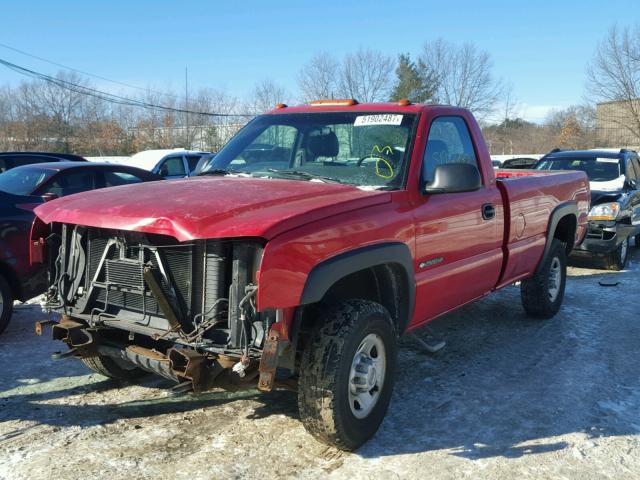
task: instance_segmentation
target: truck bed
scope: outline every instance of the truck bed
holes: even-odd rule
[[[590,196],[588,179],[583,172],[571,171],[506,170],[497,170],[496,175],[496,183],[501,193],[504,207],[505,231],[504,244],[505,262],[498,288],[528,276],[538,263],[544,251],[551,213],[561,205],[574,204],[579,212],[577,231],[577,238],[581,241],[586,233],[587,217]]]
[[[523,169],[499,169],[495,171],[495,177],[498,179],[511,179],[520,177],[544,176],[569,173],[575,173],[575,172],[555,170],[545,170]]]

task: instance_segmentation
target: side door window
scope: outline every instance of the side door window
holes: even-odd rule
[[[631,157],[627,162],[627,175],[629,179],[634,181],[637,183],[640,177],[640,173],[639,168],[640,168],[640,164],[638,164],[638,159]]]
[[[188,171],[189,175],[190,175],[194,174],[199,161],[202,157],[201,155],[186,155],[186,159]]]
[[[422,173],[422,178],[423,184],[430,183],[434,178],[435,168],[439,165],[451,163],[468,163],[478,167],[478,164],[470,133],[463,117],[449,116],[447,117],[439,117],[433,120],[430,128],[424,155]]]
[[[184,161],[182,155],[175,155],[177,156],[172,156],[165,159],[159,169],[159,174],[164,177],[169,178],[180,178],[186,176],[186,172],[184,166]]]
[[[62,172],[55,176],[53,180],[44,188],[41,194],[52,194],[60,197],[95,189],[95,176],[94,172],[79,171],[77,172]]]
[[[106,187],[118,186],[139,183],[143,181],[142,179],[137,176],[127,172],[111,171],[103,171],[104,185]]]

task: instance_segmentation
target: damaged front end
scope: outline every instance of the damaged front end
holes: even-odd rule
[[[217,386],[234,389],[246,385],[268,390],[273,389],[278,358],[287,356],[288,342],[282,342],[272,325],[281,319],[282,312],[272,311],[258,312],[256,306],[257,274],[264,246],[261,239],[197,240],[181,243],[167,236],[54,223],[53,232],[47,239],[50,283],[46,298],[46,308],[62,313],[62,321],[53,325],[53,338],[67,343],[69,350],[58,355],[82,358],[105,356],[122,365],[152,372],[177,382],[179,390],[201,392]],[[41,333],[42,325],[36,325],[36,331]]]

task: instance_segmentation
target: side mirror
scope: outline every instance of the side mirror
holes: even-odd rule
[[[450,163],[436,166],[433,181],[425,186],[423,192],[427,194],[452,193],[474,191],[480,189],[482,185],[482,181],[479,170],[476,166],[466,163]]]
[[[46,192],[48,193],[43,194],[42,197],[45,202],[46,202],[59,198],[59,195],[58,195],[54,193]]]
[[[629,179],[625,180],[626,187],[630,189],[636,189],[638,185],[637,181],[632,179]]]

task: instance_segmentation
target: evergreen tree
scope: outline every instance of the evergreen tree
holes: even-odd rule
[[[409,54],[400,54],[396,71],[396,82],[392,91],[391,100],[396,101],[402,99],[407,99],[413,102],[420,103],[428,102],[434,99],[435,94],[437,87],[437,83],[434,77],[425,65],[421,63],[417,65],[411,60]]]

